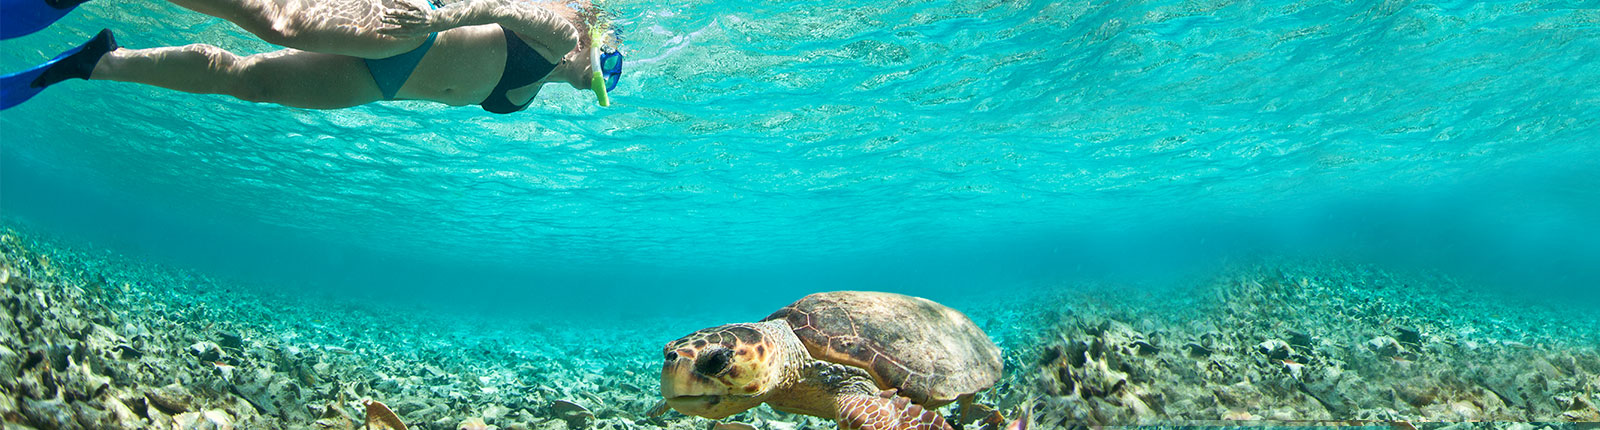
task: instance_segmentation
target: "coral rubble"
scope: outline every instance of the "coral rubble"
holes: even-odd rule
[[[1040,423],[1049,426],[1202,423],[1238,420],[1280,422],[1593,422],[1594,390],[1600,383],[1600,349],[1595,348],[1600,328],[1595,317],[1578,310],[1515,304],[1437,276],[1410,276],[1359,265],[1284,263],[1236,270],[1201,287],[1125,300],[1126,292],[1111,288],[1061,298],[1051,327],[1032,352],[1032,408]]]
[[[661,319],[600,327],[440,315],[364,300],[259,288],[93,250],[86,251],[7,229],[0,231],[0,417],[5,429],[418,429],[422,430],[831,429],[831,421],[759,408],[716,422],[655,411],[660,345],[704,321]],[[1166,291],[1070,284],[949,303],[969,314],[1005,350],[1006,375],[967,413],[996,423],[999,416],[1022,417],[1036,430],[1100,425],[1226,423],[1232,420],[1340,423],[1407,421],[1550,421],[1559,426],[1600,421],[1594,389],[1600,385],[1600,325],[1593,315],[1518,305],[1481,294],[1445,277],[1404,275],[1359,265],[1285,263],[1242,269],[1189,289]]]

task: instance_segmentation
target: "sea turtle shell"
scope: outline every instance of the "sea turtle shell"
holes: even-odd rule
[[[811,294],[769,316],[762,321],[787,320],[812,357],[820,360],[859,367],[868,371],[880,389],[898,388],[900,394],[925,407],[939,407],[959,397],[989,388],[999,377],[1002,370],[1001,350],[970,319],[960,312],[929,300],[891,293],[843,291]]]

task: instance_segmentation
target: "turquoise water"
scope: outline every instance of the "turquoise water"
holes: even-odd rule
[[[552,87],[524,113],[492,117],[479,110],[400,101],[337,111],[310,111],[106,82],[70,82],[0,116],[3,214],[149,258],[291,286],[377,294],[438,295],[517,308],[573,311],[574,300],[625,312],[712,300],[755,314],[817,289],[864,288],[911,291],[931,297],[994,292],[987,286],[1075,276],[1172,277],[1226,258],[1264,254],[1322,255],[1447,269],[1536,294],[1591,294],[1600,276],[1600,11],[1600,3],[1581,1],[1469,2],[1206,2],[797,2],[617,1],[630,62],[611,109],[598,108],[583,92]],[[32,36],[0,43],[0,71],[21,70],[109,26],[130,48],[209,42],[243,54],[274,49],[229,24],[159,2],[95,0],[58,25]]]

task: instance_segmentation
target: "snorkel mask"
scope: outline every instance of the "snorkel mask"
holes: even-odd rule
[[[608,92],[616,88],[622,71],[623,54],[613,44],[614,38],[612,33],[605,30],[604,23],[590,27],[591,46],[590,57],[592,74],[591,81],[591,89],[596,94],[598,103],[601,107],[609,107],[609,102]]]

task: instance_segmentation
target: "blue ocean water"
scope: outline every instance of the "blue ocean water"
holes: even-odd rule
[[[552,87],[526,112],[507,116],[415,102],[385,103],[338,111],[302,110],[111,82],[69,82],[0,115],[0,207],[6,215],[139,255],[292,288],[451,299],[475,305],[553,312],[628,312],[710,301],[750,315],[818,289],[860,288],[911,291],[924,295],[1003,294],[1005,285],[1074,277],[1169,278],[1228,259],[1259,255],[1321,255],[1448,270],[1535,295],[1594,295],[1600,268],[1600,1],[1148,1],[646,2],[612,1],[625,31],[628,71],[607,110],[579,91]],[[159,2],[96,0],[46,32],[0,43],[0,71],[21,70],[109,26],[129,48],[210,42],[241,54],[274,50],[230,24]]]

